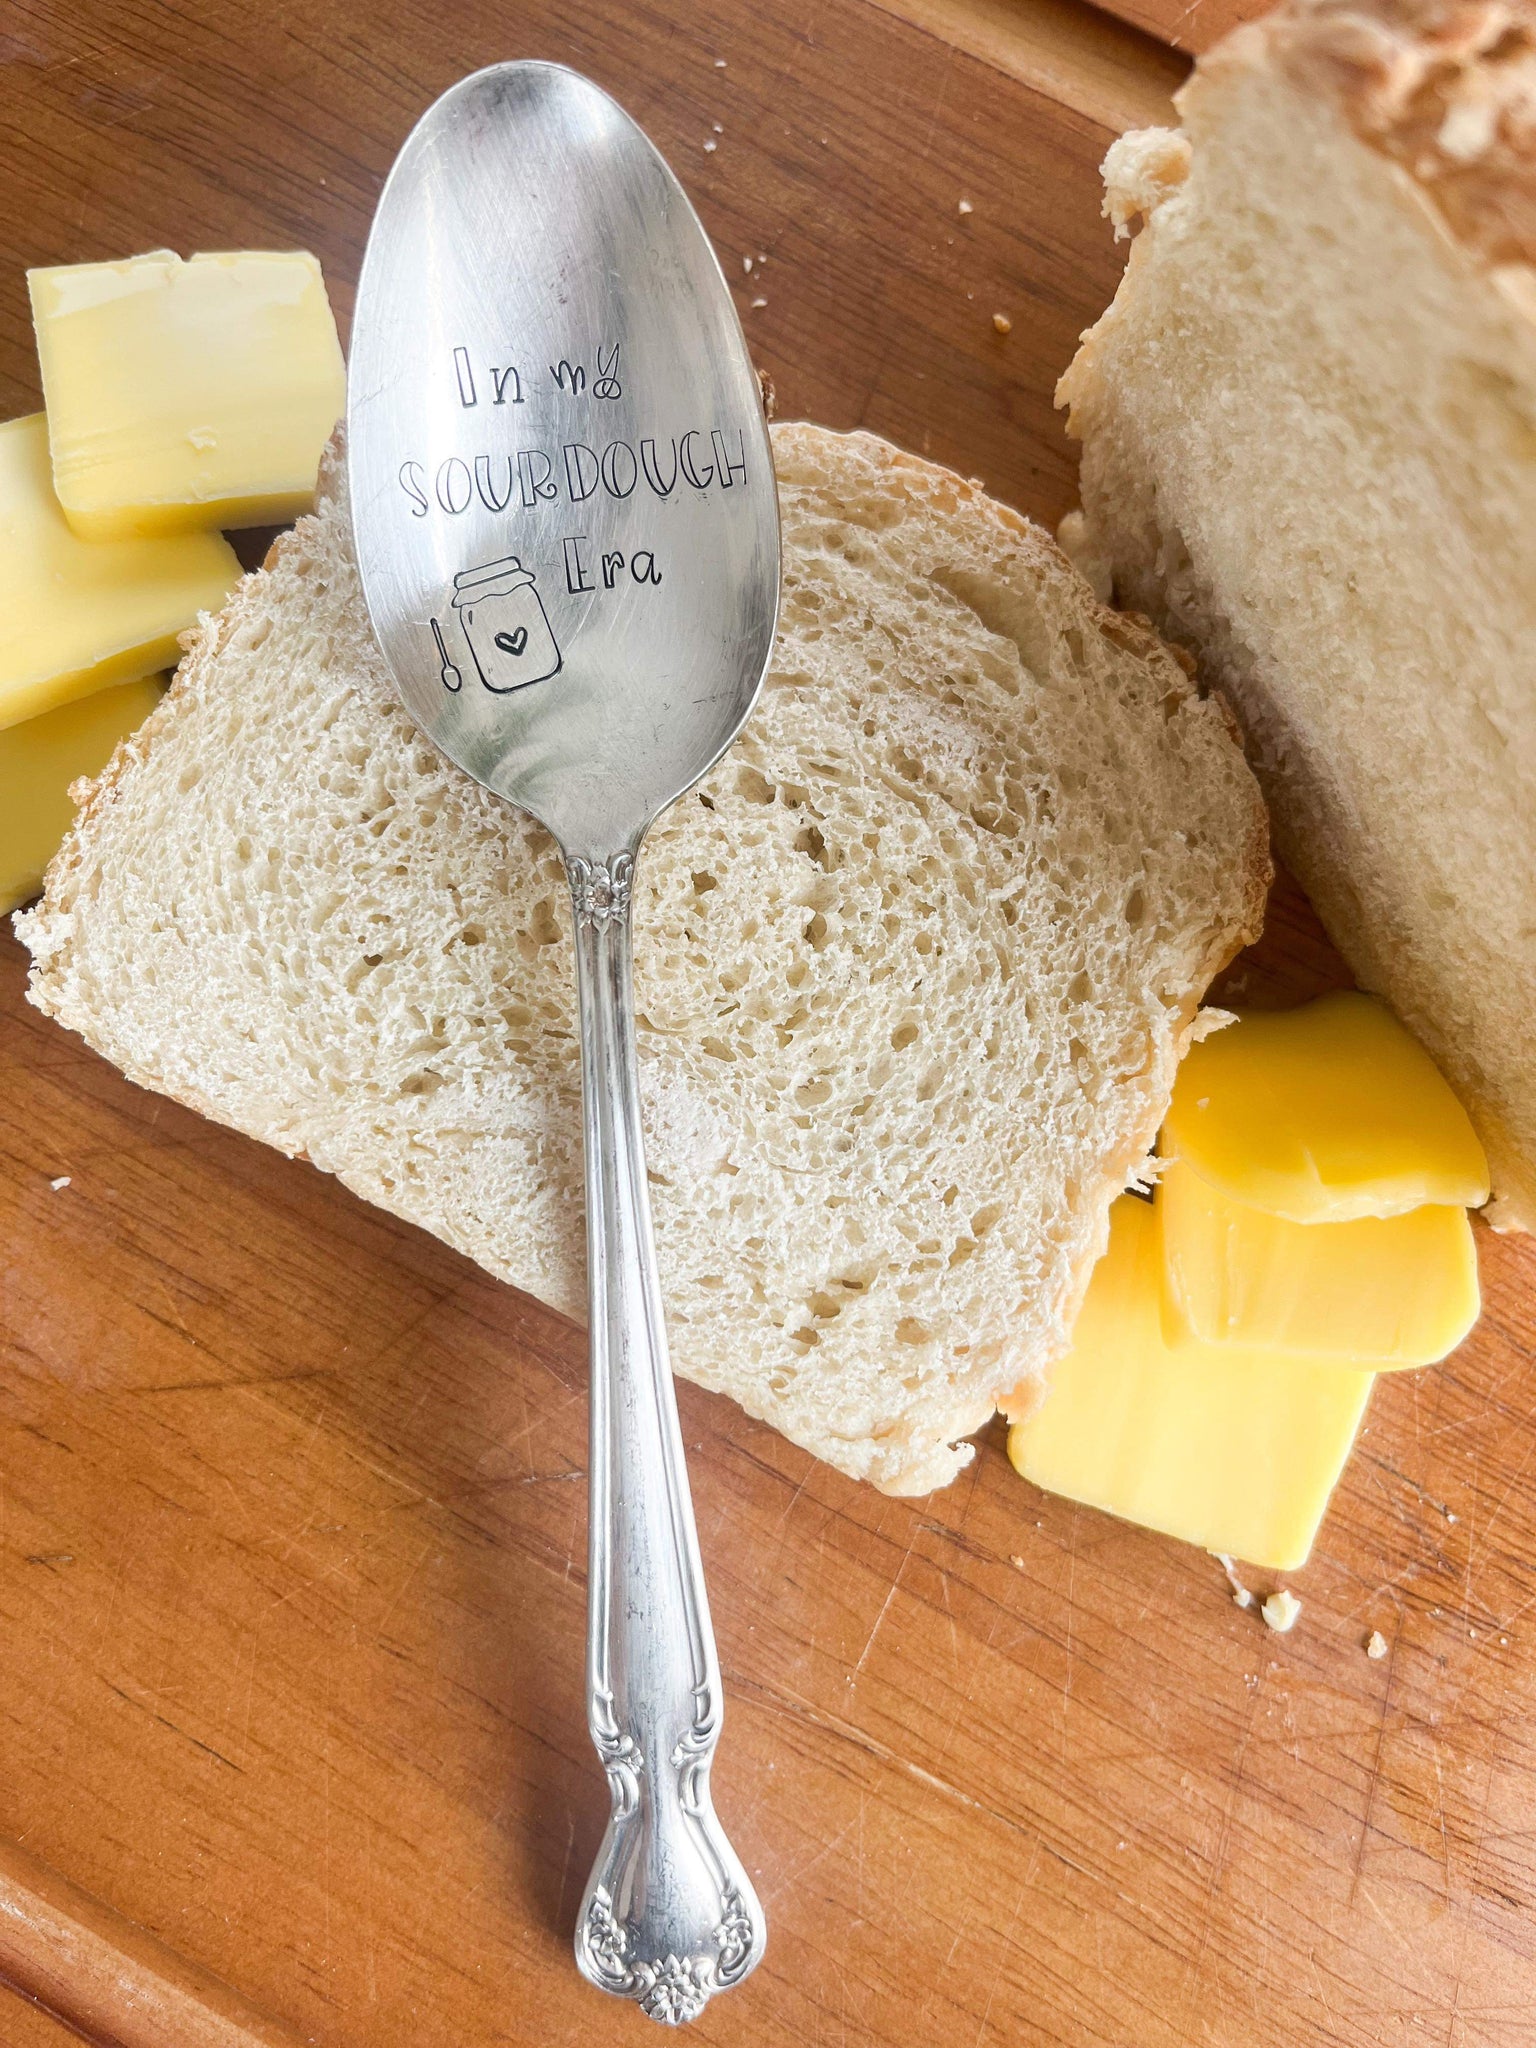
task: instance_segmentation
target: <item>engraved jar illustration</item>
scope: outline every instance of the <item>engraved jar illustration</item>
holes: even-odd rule
[[[487,689],[503,694],[555,675],[561,666],[561,656],[538,593],[533,572],[524,568],[515,555],[456,574],[452,602],[480,679]]]

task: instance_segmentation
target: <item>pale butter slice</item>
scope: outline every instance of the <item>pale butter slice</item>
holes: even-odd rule
[[[164,677],[154,675],[100,690],[0,732],[0,913],[8,912],[38,892],[45,871],[73,821],[74,807],[68,791],[78,778],[100,774],[120,740],[135,730],[156,706],[164,688]]]
[[[203,611],[221,608],[242,573],[236,556],[222,536],[212,533],[94,543],[83,541],[67,526],[53,489],[45,418],[39,413],[0,425],[0,731],[108,685],[135,680],[178,660],[178,637]]]
[[[1464,1208],[1425,1204],[1403,1215],[1335,1223],[1299,1224],[1233,1201],[1180,1160],[1161,1173],[1158,1192],[1164,1259],[1164,1309],[1169,1341],[1262,1348],[1381,1370],[1424,1366],[1444,1358],[1468,1334],[1480,1312],[1480,1291],[1475,1240]]]
[[[120,261],[34,270],[28,274],[51,439],[55,488],[69,524],[80,536],[95,540],[284,522],[311,507],[320,456],[345,403],[345,368],[319,264],[308,252],[243,252],[195,255],[185,262],[173,252],[158,251]]]
[[[1162,1334],[1160,1221],[1152,1204],[1124,1195],[1111,1210],[1109,1249],[1093,1273],[1069,1354],[1055,1365],[1050,1389],[1039,1408],[1009,1430],[1009,1457],[1021,1475],[1046,1489],[1144,1526],[1262,1567],[1286,1571],[1304,1564],[1368,1403],[1374,1375],[1287,1354],[1227,1345],[1168,1347]]]
[[[1362,993],[1341,990],[1284,1012],[1253,1012],[1193,1045],[1179,1070],[1161,1144],[1164,1152],[1179,1158],[1231,1199],[1303,1224],[1395,1217],[1425,1204],[1478,1208],[1489,1198],[1487,1159],[1466,1112],[1430,1057],[1387,1007]]]

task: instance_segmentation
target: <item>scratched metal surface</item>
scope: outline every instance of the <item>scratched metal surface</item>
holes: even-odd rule
[[[605,1808],[582,1722],[584,1341],[575,1329],[315,1174],[134,1089],[23,1004],[21,953],[0,943],[0,1948],[0,1973],[35,1982],[53,1957],[53,2002],[125,2048],[591,2043],[641,2026],[575,1978],[569,1936]],[[724,1403],[684,1387],[682,1405],[730,1702],[721,1764],[730,1824],[772,1916],[769,1956],[750,1985],[699,2023],[700,2041],[976,2048],[1304,2048],[1373,2042],[1524,2043],[1536,1994],[1536,1546],[1532,1247],[1479,1233],[1489,1313],[1446,1368],[1384,1381],[1284,1639],[1234,1608],[1207,1557],[1039,1495],[1012,1477],[995,1430],[948,1494],[896,1503],[838,1477]],[[493,57],[542,53],[582,64],[623,97],[680,166],[742,290],[755,347],[787,411],[873,426],[950,461],[1047,520],[1070,502],[1072,466],[1049,390],[1117,273],[1096,190],[1108,102],[1153,104],[1170,69],[1098,18],[1021,7],[1016,41],[993,10],[925,0],[917,23],[871,5],[524,8],[514,29],[483,0],[354,10],[328,0],[233,12],[208,0],[12,4],[1,31],[0,399],[16,412],[37,392],[19,266],[152,247],[313,246],[346,309],[376,184],[415,111],[455,75]],[[1249,997],[1299,996],[1338,977],[1309,912],[1282,892],[1264,946],[1237,971]],[[61,2029],[0,1989],[0,2040],[51,2043]]]

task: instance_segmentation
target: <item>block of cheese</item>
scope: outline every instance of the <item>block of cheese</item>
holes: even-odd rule
[[[307,252],[202,254],[185,261],[167,250],[125,260],[30,271],[29,281],[50,432],[55,487],[71,528],[92,540],[283,522],[311,506],[320,456],[345,402],[345,370],[319,263]]]
[[[74,817],[69,788],[80,777],[95,777],[105,767],[118,741],[136,729],[157,703],[166,683],[163,676],[149,676],[95,692],[0,731],[0,915],[37,894],[46,868]]]
[[[1421,1366],[1444,1358],[1471,1330],[1480,1308],[1476,1249],[1464,1208],[1429,1204],[1401,1216],[1302,1225],[1235,1202],[1180,1161],[1162,1174],[1158,1194],[1164,1257],[1164,1303],[1168,1340],[1255,1347],[1383,1369]]]
[[[1039,1407],[1009,1430],[1009,1457],[1021,1475],[1048,1490],[1169,1535],[1276,1570],[1303,1565],[1366,1408],[1374,1375],[1276,1352],[1230,1346],[1165,1345],[1160,1311],[1162,1262],[1158,1208],[1133,1196],[1122,1196],[1112,1208],[1109,1247],[1093,1274],[1068,1356],[1057,1364],[1050,1390]]]
[[[228,543],[217,533],[93,544],[80,540],[66,524],[52,488],[45,417],[38,413],[0,426],[0,730],[110,684],[137,679],[177,661],[179,636],[203,611],[218,609],[241,576],[240,566]]]
[[[1193,1046],[1180,1069],[1162,1137],[1162,1151],[1181,1160],[1229,1198],[1299,1223],[1342,1222],[1365,1217],[1395,1217],[1426,1203],[1475,1208],[1488,1200],[1488,1162],[1468,1115],[1428,1054],[1384,1005],[1356,991],[1338,991],[1289,1011],[1250,1014]]]

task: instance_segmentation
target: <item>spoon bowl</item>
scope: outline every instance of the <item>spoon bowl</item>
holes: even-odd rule
[[[776,626],[779,554],[777,502],[758,386],[728,289],[707,238],[677,180],[641,130],[593,83],[553,63],[510,63],[469,76],[432,106],[406,142],[381,196],[360,285],[352,351],[349,456],[358,556],[371,620],[409,709],[442,749],[478,780],[541,820],[563,847],[585,854],[626,846],[712,766],[742,727],[764,675]],[[445,662],[475,687],[444,688]]]
[[[673,1392],[644,1165],[632,1004],[630,922],[635,866],[648,825],[718,760],[748,717],[772,652],[779,588],[778,501],[758,386],[724,277],[680,185],[639,128],[595,85],[558,65],[514,62],[474,74],[437,101],[414,130],[386,182],[368,244],[354,322],[347,431],[356,550],[370,621],[405,703],[429,737],[468,774],[542,821],[560,845],[571,884],[582,1061],[591,1352],[588,1724],[611,1787],[611,1818],[577,1918],[576,1959],[587,1978],[669,2024],[689,2020],[755,1966],[765,1942],[762,1909],[714,1811],[709,1777],[722,1714],[720,1681]]]

